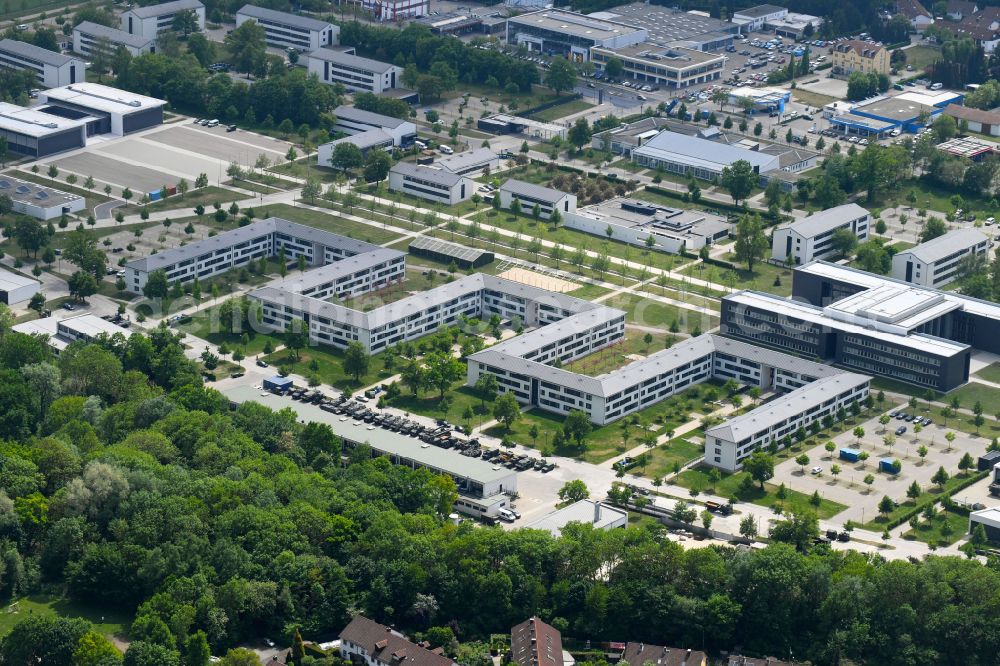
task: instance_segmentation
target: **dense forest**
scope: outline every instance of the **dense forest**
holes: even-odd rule
[[[342,466],[340,442],[325,425],[299,423],[291,410],[274,411],[251,402],[232,412],[220,393],[203,385],[195,365],[184,358],[179,338],[168,329],[71,346],[57,359],[51,358],[44,340],[9,331],[9,317],[0,321],[0,464],[0,592],[8,601],[37,592],[61,594],[104,610],[133,614],[129,666],[179,663],[188,643],[205,636],[216,654],[243,640],[268,636],[287,642],[298,628],[307,639],[331,638],[357,612],[418,633],[445,626],[463,643],[483,639],[537,612],[574,639],[642,641],[719,650],[740,646],[748,652],[812,659],[821,664],[858,663],[889,665],[940,663],[995,664],[1000,647],[1000,563],[934,557],[916,565],[820,547],[804,554],[782,544],[754,552],[725,547],[682,550],[653,526],[606,532],[576,526],[557,539],[544,532],[452,525],[445,518],[456,495],[452,480],[394,466],[360,448]],[[22,664],[38,642],[24,639],[40,632],[33,617],[0,645],[3,663]],[[117,656],[87,663],[73,658],[71,647],[42,654],[45,665],[118,664]],[[58,633],[63,643],[86,629],[68,622]]]

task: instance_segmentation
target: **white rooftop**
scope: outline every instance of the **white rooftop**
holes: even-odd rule
[[[811,238],[830,231],[852,220],[869,215],[869,211],[854,203],[850,203],[814,213],[814,214],[783,225],[779,228],[792,230],[805,238]]]
[[[38,138],[76,128],[80,128],[86,125],[86,119],[73,120],[4,102],[0,102],[0,129],[20,134]]]
[[[11,272],[7,270],[0,269],[0,290],[5,291],[9,291],[28,286],[35,285],[40,285],[39,281]]]
[[[44,99],[61,101],[109,113],[128,114],[166,105],[166,101],[130,92],[109,86],[86,82],[80,82],[47,90],[40,94]]]
[[[559,535],[564,527],[572,522],[579,522],[593,525],[596,529],[609,529],[624,520],[627,524],[628,513],[618,508],[594,500],[584,499],[557,510],[526,525],[524,529],[536,529],[548,531],[555,536]]]
[[[902,251],[898,254],[911,254],[917,259],[925,263],[932,263],[946,258],[959,252],[966,251],[978,245],[989,243],[989,237],[976,229],[970,228],[964,228],[950,231],[938,237],[920,244],[907,250]]]

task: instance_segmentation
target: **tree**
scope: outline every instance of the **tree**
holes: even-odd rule
[[[580,501],[589,497],[590,493],[584,481],[576,478],[565,483],[558,492],[559,498],[565,502],[572,503]]]
[[[185,37],[190,34],[199,30],[199,25],[198,18],[193,10],[182,10],[175,13],[171,25],[172,30]]]
[[[770,536],[773,540],[793,545],[798,551],[803,552],[807,551],[819,534],[818,518],[813,511],[793,511],[787,519],[776,523],[771,527]]]
[[[96,293],[98,289],[97,281],[92,274],[81,271],[76,271],[67,281],[70,295],[82,301]]]
[[[375,182],[377,187],[388,177],[389,171],[392,166],[392,160],[388,153],[383,150],[377,149],[372,149],[368,154],[365,161],[364,176],[367,182]]]
[[[367,374],[370,364],[370,357],[365,350],[364,346],[360,342],[352,341],[347,347],[345,351],[343,364],[344,372],[354,377],[355,381],[360,381],[361,376]]]
[[[841,228],[834,231],[831,238],[831,248],[838,254],[843,257],[849,257],[854,251],[858,244],[857,236],[849,229]]]
[[[739,526],[739,531],[740,535],[749,540],[752,541],[756,539],[758,533],[756,520],[753,515],[747,513],[741,520]]]
[[[605,64],[605,74],[608,78],[613,80],[620,79],[624,72],[624,66],[622,61],[616,57],[610,57]]]
[[[81,641],[90,629],[89,623],[80,619],[68,619],[44,615],[29,615],[17,623],[5,638],[0,649],[0,656],[5,664],[38,664],[60,666],[74,666],[73,654]]]
[[[474,386],[475,390],[479,393],[482,403],[484,409],[487,402],[492,402],[496,397],[499,390],[499,384],[495,375],[487,372],[480,375],[477,379]]]
[[[25,253],[31,252],[34,257],[37,257],[38,250],[44,246],[48,241],[48,235],[46,229],[37,221],[31,217],[23,216],[19,216],[14,225],[14,238]]]
[[[558,97],[564,91],[573,89],[576,84],[577,78],[576,70],[566,59],[561,56],[557,56],[551,60],[548,72],[545,79],[546,85],[554,91]]]
[[[356,145],[344,142],[336,145],[332,154],[330,166],[345,172],[352,169],[362,166],[364,163],[364,157],[361,151]]]
[[[859,426],[854,428],[853,433],[856,439],[856,443],[860,444],[860,440],[865,436],[865,431],[863,427]]]
[[[72,656],[74,666],[106,666],[120,663],[121,653],[105,636],[94,630],[90,630],[80,638]]]
[[[176,651],[155,643],[140,640],[131,643],[125,655],[123,666],[180,666],[180,660],[179,655]]]
[[[563,432],[566,437],[574,441],[580,449],[582,448],[586,437],[591,431],[593,427],[586,413],[581,410],[571,410],[564,420],[563,427]]]
[[[166,298],[169,291],[169,286],[166,274],[163,269],[157,269],[148,274],[146,283],[142,289],[143,295],[149,298]]]
[[[965,474],[971,469],[975,466],[975,462],[969,452],[965,452],[958,464],[958,469]]]
[[[755,214],[745,214],[737,224],[736,233],[736,240],[734,246],[734,253],[738,261],[747,264],[748,270],[753,271],[753,265],[763,258],[770,246],[760,218]]]
[[[591,138],[591,129],[589,124],[585,118],[578,118],[571,127],[568,133],[568,138],[571,144],[577,147],[578,149],[590,142]]]
[[[810,460],[809,456],[803,453],[795,458],[795,463],[800,466],[800,470],[804,475],[804,467],[809,464]]]
[[[774,458],[763,451],[755,451],[743,462],[743,469],[749,474],[752,479],[760,484],[760,488],[763,492],[765,482],[773,478],[774,472]]]
[[[721,175],[721,184],[730,194],[735,204],[748,197],[759,180],[759,176],[747,160],[738,160],[731,165],[724,168]]]
[[[926,242],[943,235],[947,232],[947,227],[945,223],[941,218],[931,217],[925,223],[919,237],[921,242]]]
[[[864,477],[863,481],[869,489],[870,492],[870,486],[874,483],[875,479],[875,478],[872,474],[868,474]]]
[[[509,392],[505,392],[495,400],[492,411],[494,418],[504,426],[505,430],[509,431],[518,420],[521,414],[520,407],[514,395]]]
[[[263,74],[266,62],[266,52],[265,29],[255,21],[246,21],[226,35],[224,42],[230,54],[230,61],[236,70],[247,73],[248,77],[252,74]]]
[[[943,490],[945,485],[950,478],[950,476],[943,466],[940,466],[931,479],[932,482],[939,486],[940,489]]]

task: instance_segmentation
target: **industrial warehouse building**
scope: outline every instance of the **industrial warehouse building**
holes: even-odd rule
[[[257,22],[265,31],[265,41],[269,45],[281,48],[294,48],[300,51],[312,51],[323,47],[337,44],[340,30],[336,25],[306,16],[288,13],[254,5],[246,4],[236,13],[236,23],[237,27],[249,20]]]
[[[0,101],[0,135],[7,139],[9,152],[33,158],[38,158],[86,146],[87,124],[84,120],[70,119],[47,113],[37,107],[29,109]]]
[[[87,313],[61,319],[52,316],[14,325],[11,330],[30,335],[46,335],[49,346],[56,355],[60,355],[69,345],[75,341],[91,342],[103,335],[111,337],[119,333],[127,338],[131,335],[131,331],[95,315]]]
[[[563,226],[595,235],[620,241],[647,248],[653,248],[676,254],[686,251],[696,251],[705,246],[728,237],[733,226],[720,216],[700,211],[673,208],[634,199],[617,198],[579,209],[575,212],[564,214]]]
[[[95,83],[82,82],[39,92],[39,99],[46,113],[59,115],[70,119],[85,120],[88,136],[102,134],[121,136],[162,124],[163,120],[163,111],[166,101]]]
[[[815,213],[809,216],[781,226],[774,231],[772,245],[772,259],[797,264],[803,264],[826,257],[834,252],[832,242],[834,233],[839,229],[846,229],[856,236],[859,242],[866,241],[870,233],[871,217],[869,211],[854,203],[850,203]]]
[[[70,84],[85,80],[86,63],[78,58],[61,54],[29,43],[11,39],[1,39],[0,44],[0,66],[10,69],[34,71],[39,86],[48,88]]]
[[[740,160],[749,162],[756,173],[761,174],[780,169],[780,156],[755,150],[664,130],[641,146],[632,151],[632,158],[635,163],[645,167],[710,181],[721,176],[723,169]]]
[[[681,46],[701,51],[716,51],[733,45],[734,38],[741,32],[739,24],[710,17],[703,12],[693,11],[683,11],[676,8],[642,2],[634,2],[628,5],[613,7],[608,10],[594,13],[591,17],[644,27],[648,34],[648,39],[641,40],[659,47],[672,47]]]
[[[39,291],[41,285],[39,281],[5,270],[0,269],[0,301],[7,305],[11,305],[27,301]]]
[[[564,218],[569,213],[575,212],[577,201],[575,195],[551,188],[513,179],[509,179],[503,183],[495,196],[499,196],[501,207],[505,210],[509,210],[512,202],[516,199],[520,204],[520,211],[526,214],[532,214],[535,206],[539,207],[541,219],[550,219],[553,212],[558,210]]]
[[[148,53],[155,53],[156,38],[130,34],[125,31],[85,20],[73,28],[73,48],[74,52],[90,57],[106,39],[109,53],[113,54],[119,47],[124,47],[133,57]]]
[[[389,187],[391,191],[404,193],[423,199],[448,205],[454,205],[471,198],[476,190],[477,183],[470,178],[437,168],[422,166],[407,162],[398,162],[389,170]]]
[[[957,279],[960,265],[969,255],[976,255],[986,261],[991,242],[989,237],[976,229],[968,228],[951,231],[941,236],[908,249],[898,252],[892,259],[891,278],[931,288],[939,288],[952,282]]]
[[[320,48],[308,54],[308,69],[311,74],[315,74],[321,82],[330,84],[341,83],[350,91],[359,92],[371,92],[377,94],[396,87],[404,68],[388,63],[354,55],[353,48],[342,49]]]
[[[156,38],[160,32],[173,29],[174,18],[179,12],[188,11],[194,13],[199,31],[205,31],[205,6],[197,0],[174,0],[169,2],[153,5],[132,7],[121,14],[121,29],[130,34],[152,39]]]
[[[967,107],[956,104],[950,104],[944,108],[944,114],[953,117],[957,122],[966,121],[969,131],[994,136],[1000,136],[1000,113]]]
[[[648,34],[645,29],[615,21],[598,18],[560,9],[547,9],[528,13],[510,18],[507,23],[507,42],[536,52],[555,53],[562,55],[572,62],[585,62],[590,60],[592,47],[620,48],[639,44],[647,40]]]
[[[500,157],[489,148],[482,147],[475,149],[455,154],[437,161],[437,166],[443,169],[459,175],[469,175],[476,174],[487,171],[492,172],[497,170],[500,165]]]
[[[79,195],[68,193],[31,182],[20,180],[2,173],[0,177],[0,195],[8,196],[11,200],[15,212],[44,220],[52,219],[84,210],[86,206],[86,199]]]

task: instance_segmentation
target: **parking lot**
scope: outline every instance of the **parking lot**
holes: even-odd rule
[[[282,161],[292,143],[241,130],[228,132],[224,126],[207,128],[186,120],[181,123],[161,126],[134,135],[98,142],[84,150],[47,160],[45,164],[55,164],[61,172],[77,174],[81,180],[91,175],[100,185],[109,184],[117,191],[127,186],[139,195],[178,183],[182,178],[191,183],[204,172],[212,185],[227,180],[226,170],[230,163],[235,162],[245,168],[252,167],[260,155],[265,155],[271,163]]]
[[[834,521],[840,523],[851,520],[857,523],[868,521],[877,516],[879,501],[886,495],[898,502],[905,502],[907,488],[915,481],[924,491],[934,485],[931,479],[941,466],[953,477],[958,471],[959,461],[967,451],[975,458],[984,453],[988,442],[987,437],[974,437],[946,427],[938,420],[930,426],[924,426],[919,434],[914,432],[914,423],[893,419],[883,428],[878,419],[881,413],[859,424],[866,433],[859,442],[850,430],[832,439],[837,447],[832,455],[824,449],[825,441],[810,449],[802,449],[810,460],[803,470],[793,458],[776,465],[773,484],[784,483],[787,487],[810,495],[817,490],[822,497],[847,505],[848,509],[835,517]],[[840,448],[858,448],[869,453],[868,461],[850,462],[837,458]],[[901,461],[901,472],[895,475],[877,471],[878,461],[883,458]],[[957,498],[980,497],[989,482],[985,481],[960,492]],[[884,436],[894,432],[900,427],[906,427],[905,434],[895,435],[895,444],[889,448],[883,441]],[[876,478],[870,488],[862,481],[869,473]],[[926,446],[929,451],[923,461],[918,454],[919,446]],[[956,436],[950,448],[945,436],[951,430]],[[842,470],[837,477],[830,473],[834,463]],[[921,403],[917,411],[918,416],[928,416]],[[810,472],[813,467],[822,468],[818,474]]]

